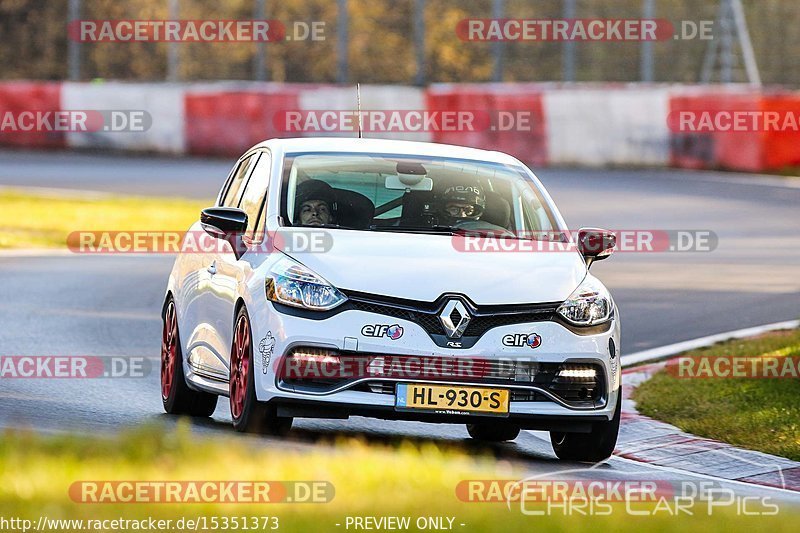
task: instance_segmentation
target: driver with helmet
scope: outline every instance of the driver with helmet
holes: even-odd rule
[[[452,185],[445,189],[441,196],[441,213],[447,223],[451,225],[467,221],[473,221],[478,220],[485,210],[486,204],[486,199],[483,189],[478,183],[468,185]]]

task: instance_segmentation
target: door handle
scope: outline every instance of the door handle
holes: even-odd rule
[[[211,265],[207,267],[207,272],[212,275],[215,275],[217,272],[216,261],[213,261]]]

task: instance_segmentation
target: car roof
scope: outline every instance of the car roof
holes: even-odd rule
[[[305,152],[356,152],[401,154],[465,159],[515,165],[521,164],[518,160],[505,153],[454,145],[425,142],[368,138],[340,137],[306,137],[302,138],[277,138],[264,141],[252,148],[264,147],[282,153]]]

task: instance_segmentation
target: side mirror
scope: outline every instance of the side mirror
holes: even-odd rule
[[[242,239],[247,229],[248,221],[248,217],[246,213],[240,209],[227,207],[210,207],[202,210],[200,220],[202,228],[210,235],[218,239],[224,240],[230,244],[237,259],[241,257],[246,249]]]
[[[612,231],[596,228],[581,228],[578,232],[577,246],[579,252],[584,256],[586,263],[588,269],[593,262],[608,258],[613,252],[616,245],[616,236]]]

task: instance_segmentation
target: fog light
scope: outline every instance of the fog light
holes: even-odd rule
[[[567,378],[589,378],[591,379],[596,378],[597,373],[595,369],[591,368],[563,368],[558,371],[558,377]]]
[[[319,365],[328,364],[338,364],[340,361],[338,352],[329,350],[319,349],[312,349],[307,348],[295,350],[289,357],[299,363],[315,364]]]
[[[277,374],[284,380],[295,380],[306,379],[313,380],[319,378],[336,378],[341,379],[347,375],[337,351],[312,348],[300,348],[295,350],[281,361]]]

